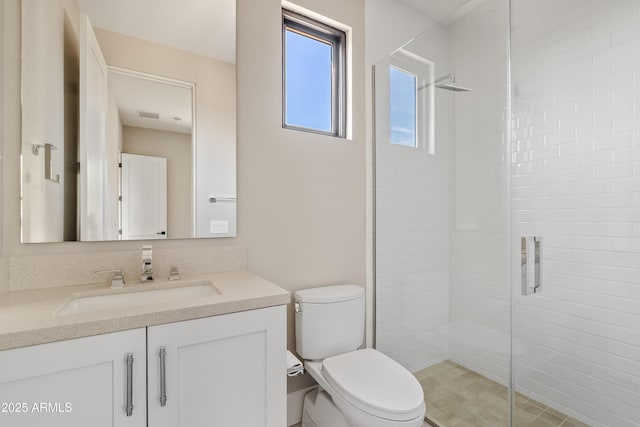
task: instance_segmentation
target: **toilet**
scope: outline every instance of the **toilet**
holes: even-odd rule
[[[302,427],[422,427],[426,409],[423,391],[419,382],[409,371],[390,358],[374,349],[357,349],[362,345],[364,336],[365,306],[364,288],[354,285],[337,285],[303,290],[295,292],[295,312],[296,350],[303,359],[305,368],[320,386],[305,396],[302,423]]]

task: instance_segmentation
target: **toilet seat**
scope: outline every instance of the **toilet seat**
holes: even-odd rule
[[[322,374],[331,387],[346,401],[360,410],[377,417],[393,421],[406,421],[421,417],[424,413],[424,396],[422,388],[416,378],[407,370],[392,359],[378,351],[373,349],[363,349],[330,357],[323,360],[322,365]]]

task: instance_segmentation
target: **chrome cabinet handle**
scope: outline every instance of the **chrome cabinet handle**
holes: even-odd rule
[[[161,407],[166,406],[167,399],[166,390],[166,347],[162,346],[159,353],[160,361],[160,403]]]
[[[126,416],[128,417],[132,416],[133,410],[132,396],[133,392],[133,377],[132,379],[133,371],[133,366],[134,358],[132,353],[127,353],[126,356]]]
[[[541,280],[541,275],[542,271],[541,266],[541,257],[542,251],[541,247],[542,237],[538,236],[523,236],[521,239],[521,291],[522,295],[529,295],[541,292],[542,291]],[[531,243],[534,249],[533,258],[534,266],[533,271],[534,275],[533,286],[529,286],[528,267],[529,259],[528,252],[528,248]]]

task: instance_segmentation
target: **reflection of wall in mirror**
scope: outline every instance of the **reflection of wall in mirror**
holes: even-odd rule
[[[75,185],[74,175],[67,179],[67,167],[75,152],[75,146],[69,147],[67,143],[73,127],[69,125],[68,118],[73,111],[66,102],[69,98],[65,90],[73,86],[64,84],[74,75],[65,68],[77,58],[77,44],[72,41],[78,30],[72,25],[73,17],[77,10],[71,1],[57,1],[43,2],[36,0],[23,0],[22,5],[23,14],[22,35],[23,52],[22,57],[22,78],[24,82],[22,96],[23,129],[22,134],[22,160],[23,180],[22,199],[23,215],[22,224],[23,242],[61,241],[64,237],[75,234],[75,224],[65,226],[64,214],[69,205],[64,202],[64,195],[68,192],[66,187]],[[44,144],[50,144],[57,149],[51,151],[51,171],[59,177],[59,181],[45,179]]]
[[[209,203],[209,195],[236,195],[236,86],[235,65],[192,53],[97,28],[95,32],[108,65],[124,68],[195,83],[196,89],[195,99],[196,109],[195,119],[196,145],[195,161],[196,173],[195,203],[196,211],[196,237],[211,237],[236,236],[236,206],[235,202]],[[229,233],[211,234],[211,222],[217,220],[229,220]]]

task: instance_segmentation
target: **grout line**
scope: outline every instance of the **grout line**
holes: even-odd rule
[[[440,427],[440,423],[439,425],[436,421],[431,420],[427,415],[425,415],[424,422],[425,422],[429,425],[433,427]]]

